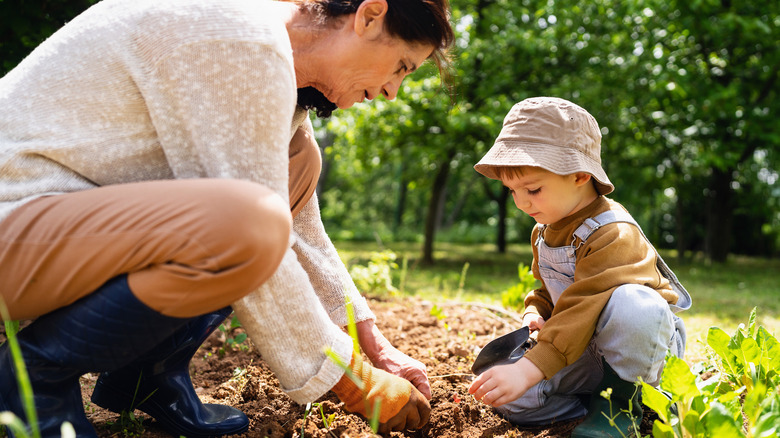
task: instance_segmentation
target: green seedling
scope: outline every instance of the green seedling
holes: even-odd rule
[[[30,423],[26,426],[23,421],[10,412],[2,412],[0,418],[0,425],[8,426],[16,436],[22,438],[40,438],[40,433],[38,425],[37,412],[35,408],[31,383],[23,359],[18,341],[16,335],[19,330],[19,325],[18,321],[12,321],[9,313],[4,301],[0,298],[0,314],[4,322],[8,346],[10,350],[16,374],[17,382],[20,389],[20,394],[26,417]]]
[[[612,388],[608,388],[605,390],[600,392],[600,396],[604,398],[608,401],[610,413],[600,412],[609,422],[610,426],[614,428],[624,438],[628,436],[635,437],[641,437],[641,433],[639,431],[639,425],[641,422],[641,418],[638,418],[631,413],[631,407],[629,404],[628,409],[622,409],[618,406],[618,412],[615,412],[613,406],[611,397],[612,393]],[[628,435],[625,434],[617,425],[614,420],[621,412],[625,414],[630,418],[632,424]],[[635,392],[632,398],[637,396],[638,387],[635,387]]]
[[[373,408],[367,405],[368,401],[366,397],[365,387],[361,379],[353,373],[349,365],[343,361],[335,351],[328,345],[324,350],[327,357],[343,370],[347,376],[363,393],[364,404],[366,402],[366,412],[369,413],[369,423],[371,428],[374,433],[378,432],[381,403],[381,399],[376,398]],[[353,352],[356,354],[361,354],[357,332],[353,305],[349,297],[345,297],[345,305],[348,323],[347,326],[349,334],[353,342]]]
[[[157,390],[156,388],[142,400],[136,404],[138,393],[143,375],[142,371],[137,380],[130,406],[130,409],[121,411],[116,422],[108,422],[109,430],[115,434],[120,434],[125,437],[136,437],[140,436],[145,432],[145,428],[143,424],[143,419],[136,416],[134,412],[136,408],[149,399]]]
[[[470,265],[469,262],[465,262],[460,274],[458,290],[458,295],[462,295],[464,291],[465,283],[466,279],[466,275],[468,271]]]
[[[320,416],[324,426],[326,429],[330,429],[330,425],[335,421],[336,416],[335,412],[328,415],[325,414],[323,406],[321,403],[313,403],[309,402],[311,403],[307,403],[304,413],[303,422],[301,429],[301,437],[303,438],[305,435],[305,429],[306,421],[313,408],[319,410]],[[332,431],[328,431],[330,435],[336,438]]]
[[[242,327],[240,322],[235,314],[231,314],[230,323],[226,326],[224,322],[217,328],[225,334],[225,342],[218,350],[218,354],[221,358],[226,354],[227,350],[233,350],[235,347],[242,351],[248,351],[249,347],[247,342],[248,336],[246,333],[240,333],[235,336],[232,335],[234,329]]]

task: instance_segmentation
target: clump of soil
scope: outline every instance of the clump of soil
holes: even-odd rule
[[[558,424],[551,428],[521,429],[510,424],[487,406],[475,400],[466,390],[473,378],[470,367],[480,348],[491,340],[520,326],[517,317],[490,307],[471,304],[438,304],[437,312],[431,312],[433,305],[424,301],[409,300],[371,301],[371,306],[377,316],[377,324],[388,339],[400,350],[426,364],[432,388],[431,415],[429,423],[422,429],[414,432],[392,433],[393,437],[434,437],[438,438],[461,437],[552,437],[567,436],[580,420]],[[248,341],[221,354],[225,347],[225,334],[217,330],[203,345],[191,364],[191,376],[197,392],[204,402],[229,405],[243,411],[250,418],[250,428],[245,437],[291,438],[296,437],[328,438],[369,437],[372,433],[367,421],[346,411],[332,392],[312,404],[310,409],[294,402],[281,391],[277,380]],[[87,375],[82,378],[82,389],[88,416],[101,437],[123,436],[122,432],[112,432],[109,426],[119,417],[88,402],[97,375]],[[168,437],[152,419],[136,412],[144,420],[142,437]],[[642,428],[647,434],[651,418],[645,417]]]

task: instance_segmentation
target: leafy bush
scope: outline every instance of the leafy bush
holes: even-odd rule
[[[529,267],[522,263],[518,264],[518,274],[519,282],[502,293],[501,298],[502,304],[506,309],[521,310],[524,308],[524,299],[528,292],[536,288],[537,281],[534,277]]]
[[[381,252],[375,252],[370,255],[370,259],[367,266],[356,265],[351,268],[350,273],[353,280],[360,291],[366,294],[385,294],[383,293],[397,294],[398,290],[392,285],[392,279],[391,270],[399,267],[395,261],[397,257],[395,253],[391,251],[383,251]]]
[[[748,327],[740,326],[731,338],[721,329],[714,327],[709,330],[707,342],[717,356],[716,364],[719,369],[707,381],[693,374],[687,364],[679,358],[668,357],[660,387],[667,395],[643,382],[642,392],[644,403],[659,415],[653,426],[653,436],[666,438],[687,437],[777,437],[780,432],[780,343],[763,327],[756,328],[756,308],[750,314]]]

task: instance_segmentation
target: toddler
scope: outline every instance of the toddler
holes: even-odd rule
[[[652,385],[658,385],[667,351],[681,358],[686,340],[684,324],[676,313],[691,306],[690,296],[647,239],[637,223],[621,205],[605,196],[615,190],[601,165],[600,150],[601,132],[595,119],[584,109],[561,98],[542,97],[525,99],[510,110],[494,145],[475,167],[479,173],[502,182],[511,192],[517,207],[538,222],[532,233],[534,275],[542,284],[526,296],[523,324],[537,333],[537,344],[515,363],[495,366],[477,376],[468,391],[500,412],[510,422],[520,425],[541,425],[587,416],[574,431],[573,437],[610,437],[628,433],[632,421],[626,412],[620,412],[613,427],[605,416],[625,410],[641,420],[642,408],[635,381],[639,378]],[[599,395],[606,388],[612,388],[611,404]]]

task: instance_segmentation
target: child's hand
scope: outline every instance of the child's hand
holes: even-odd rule
[[[544,326],[545,322],[544,318],[536,314],[528,313],[523,318],[523,325],[528,326],[531,332],[540,330]]]
[[[475,398],[492,407],[497,407],[520,398],[527,390],[543,380],[544,374],[527,358],[523,358],[513,364],[495,366],[484,372],[476,378],[469,388],[469,393],[473,394]]]

